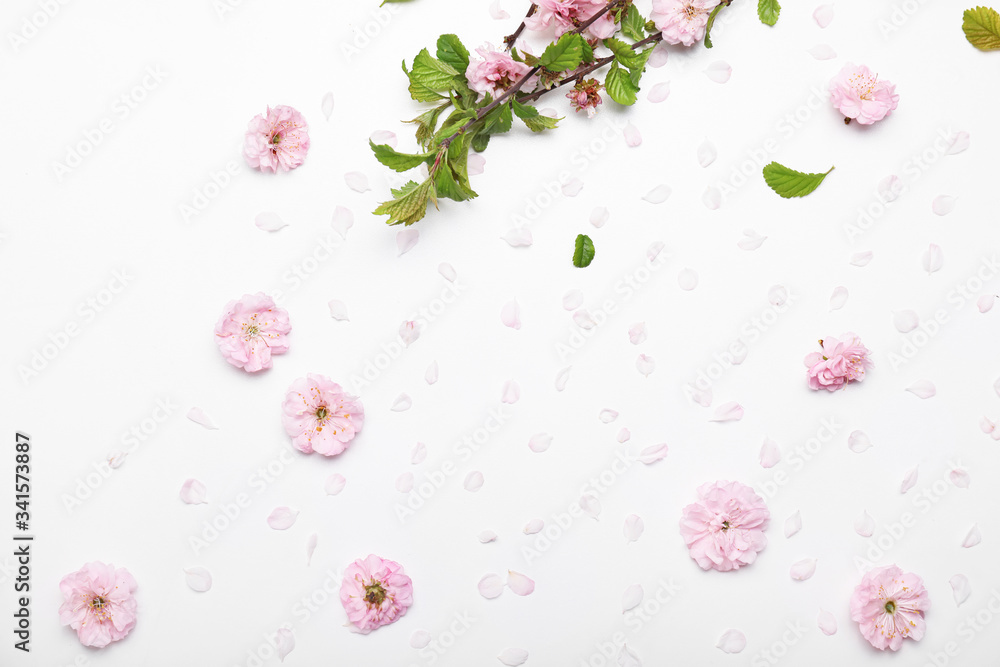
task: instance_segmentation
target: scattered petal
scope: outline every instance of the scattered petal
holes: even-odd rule
[[[438,381],[439,371],[438,362],[434,359],[428,366],[425,372],[425,380],[428,385],[433,385]]]
[[[582,305],[584,298],[582,291],[578,290],[569,290],[563,297],[562,304],[564,309],[568,311],[574,311]]]
[[[504,586],[504,581],[499,575],[490,573],[482,577],[478,584],[478,589],[481,595],[487,599],[493,599],[497,597],[503,592]]]
[[[498,655],[497,657],[500,662],[510,667],[516,667],[524,664],[528,657],[528,653],[526,650],[518,648],[507,648]]]
[[[481,489],[484,483],[484,477],[482,473],[478,471],[473,471],[468,473],[464,481],[464,487],[467,491],[476,492]]]
[[[746,646],[746,638],[743,632],[735,629],[729,629],[720,638],[716,646],[725,653],[734,654],[742,652]]]
[[[338,300],[332,300],[328,302],[328,306],[331,317],[337,321],[349,321],[346,304],[342,301]]]
[[[295,523],[298,513],[299,512],[284,506],[281,506],[274,509],[267,518],[267,522],[270,527],[275,530],[285,530],[289,528]]]
[[[868,512],[864,511],[861,517],[856,520],[854,524],[854,528],[857,534],[863,537],[871,537],[874,531],[875,524],[874,520]]]
[[[893,321],[895,328],[902,333],[908,333],[916,328],[919,324],[919,316],[914,310],[903,310],[895,313]]]
[[[500,0],[494,0],[489,9],[491,17],[495,20],[505,20],[511,18],[508,12],[500,8]]]
[[[359,193],[363,193],[371,189],[366,175],[359,172],[349,172],[344,175],[345,182],[349,188]]]
[[[793,564],[790,570],[790,575],[793,580],[800,581],[804,581],[810,579],[816,571],[817,559],[807,558]]]
[[[935,198],[932,203],[932,210],[936,215],[941,216],[947,215],[955,208],[956,198],[946,195],[942,195]]]
[[[646,252],[647,258],[650,262],[654,262],[665,247],[664,243],[659,241],[655,241],[649,245]]]
[[[801,530],[802,525],[800,511],[797,511],[786,520],[784,526],[784,534],[786,538],[789,538],[797,533]]]
[[[523,533],[527,535],[531,535],[539,533],[543,529],[545,524],[543,520],[539,518],[531,519],[523,528]]]
[[[985,313],[991,310],[996,300],[996,295],[992,294],[983,294],[977,301],[977,307],[980,313]]]
[[[713,62],[703,71],[709,79],[717,83],[723,84],[729,81],[732,73],[732,69],[728,63],[722,60]]]
[[[888,203],[896,200],[902,193],[906,187],[902,180],[897,175],[891,175],[882,179],[877,186],[877,191],[880,198],[883,202]]]
[[[708,186],[702,196],[702,203],[710,210],[717,210],[721,207],[722,201],[722,194],[720,189],[714,186]]]
[[[555,379],[555,387],[557,391],[563,391],[565,388],[569,378],[572,366],[568,366],[560,370]]]
[[[616,661],[619,667],[642,667],[641,661],[633,651],[627,647],[627,644],[623,644],[617,656]]]
[[[644,522],[642,518],[634,514],[632,514],[625,518],[623,533],[628,543],[635,542],[640,538],[644,531]]]
[[[668,199],[672,192],[671,188],[665,184],[661,184],[648,192],[642,199],[653,204],[658,204],[662,203]]]
[[[970,142],[970,136],[968,132],[963,131],[959,131],[949,139],[949,146],[946,151],[946,154],[951,155],[956,155],[968,149]]]
[[[535,582],[525,575],[514,571],[508,570],[507,585],[516,595],[522,596],[526,596],[532,593],[535,588]]]
[[[411,635],[410,642],[410,646],[415,649],[422,649],[429,645],[432,639],[431,635],[425,630],[417,630]]]
[[[563,194],[568,197],[576,197],[582,189],[584,185],[583,181],[574,177],[562,185],[561,189]]]
[[[337,206],[331,220],[331,226],[342,238],[346,239],[348,230],[353,227],[354,221],[354,216],[352,211],[342,206]]]
[[[642,144],[642,138],[638,129],[629,122],[624,129],[623,133],[626,143],[630,147],[636,147]]]
[[[616,420],[620,413],[612,409],[605,408],[600,412],[599,417],[600,421],[605,424],[610,423]]]
[[[971,482],[971,478],[968,472],[963,469],[954,469],[949,473],[949,477],[952,484],[959,488],[969,488]]]
[[[835,311],[841,309],[847,302],[849,295],[848,290],[844,286],[839,286],[834,289],[830,299],[830,310]]]
[[[710,421],[715,422],[738,421],[744,416],[744,409],[738,402],[728,402],[718,407]]]
[[[654,359],[644,354],[640,354],[636,361],[636,368],[644,377],[648,377],[655,369],[655,363]]]
[[[763,468],[768,469],[777,464],[781,458],[781,454],[779,444],[769,438],[765,437],[759,455],[759,463]]]
[[[717,159],[717,151],[715,146],[710,140],[706,139],[700,144],[697,150],[697,157],[699,165],[704,168],[712,164]]]
[[[295,641],[294,636],[291,630],[287,628],[278,628],[276,635],[276,648],[279,660],[283,662],[284,658],[295,648]]]
[[[669,56],[669,50],[668,45],[664,42],[660,42],[655,47],[649,58],[648,63],[650,67],[657,68],[661,67],[666,64]]]
[[[490,543],[496,541],[498,536],[494,531],[490,530],[486,530],[481,532],[478,536],[479,542],[485,544]]]
[[[830,5],[824,5],[820,6],[814,11],[813,16],[814,19],[820,28],[826,28],[832,21],[834,17],[834,8],[832,4]]]
[[[579,503],[580,506],[587,515],[596,520],[597,521],[602,508],[598,498],[591,494],[585,494],[580,498]]]
[[[346,483],[346,478],[342,475],[338,473],[334,473],[327,478],[324,485],[325,494],[334,496],[339,494],[345,487]]]
[[[447,263],[440,263],[438,269],[440,275],[450,282],[454,283],[457,279],[457,274],[454,268],[451,264]]]
[[[820,609],[820,610],[817,620],[817,624],[819,628],[825,635],[830,636],[835,635],[838,629],[836,618],[830,612]]]
[[[872,444],[869,438],[865,432],[856,429],[855,431],[851,432],[848,438],[848,446],[854,453],[863,453],[872,447]]]
[[[981,532],[977,524],[974,524],[967,534],[961,545],[964,548],[970,548],[979,544],[980,544],[982,539]]]
[[[649,465],[665,458],[668,453],[668,445],[664,443],[650,446],[643,449],[638,456],[637,460],[644,464]]]
[[[306,551],[306,565],[309,566],[311,562],[311,559],[314,553],[318,543],[318,533],[313,532],[307,540]]]
[[[936,395],[936,388],[933,383],[928,380],[920,380],[909,387],[905,390],[912,393],[922,399],[926,399]]]
[[[398,492],[406,494],[412,490],[414,485],[414,475],[410,472],[404,472],[398,476],[395,483],[395,487]]]
[[[769,289],[768,298],[769,303],[775,306],[782,306],[788,301],[788,291],[783,285],[774,285]]]
[[[108,465],[113,469],[119,468],[124,462],[127,457],[128,453],[120,450],[117,450],[108,455],[107,459]]]
[[[411,453],[411,464],[418,465],[426,459],[427,455],[427,449],[425,444],[421,442],[417,442],[414,447]]]
[[[419,240],[419,230],[412,227],[405,227],[396,234],[396,242],[399,256],[405,254],[415,246]]]
[[[660,103],[666,100],[670,95],[670,82],[668,81],[656,84],[652,87],[647,95],[647,100],[651,103]]]
[[[274,232],[288,226],[275,212],[261,212],[255,218],[255,225],[261,230],[269,232]]]
[[[520,308],[516,299],[506,303],[501,310],[501,322],[506,326],[515,330],[519,330],[521,326],[520,315]]]
[[[752,251],[758,249],[767,238],[766,236],[761,236],[755,231],[751,229],[747,229],[743,231],[745,237],[739,241],[737,245],[742,249],[748,251]]]
[[[502,392],[501,402],[508,404],[515,404],[520,398],[520,388],[518,383],[513,380],[509,380],[505,382]]]
[[[851,255],[850,262],[851,265],[859,267],[864,267],[868,265],[873,258],[873,251],[865,251],[863,252],[855,253]]]
[[[643,587],[639,584],[633,584],[627,588],[624,592],[622,600],[622,612],[624,613],[638,606],[642,602],[644,595]]]
[[[187,416],[188,419],[210,430],[217,430],[218,426],[214,422],[201,408],[193,407],[188,411]]]
[[[900,491],[901,495],[907,493],[916,483],[918,475],[918,467],[915,467],[906,473],[901,484]]]
[[[211,589],[212,585],[212,577],[209,571],[202,567],[195,567],[184,570],[186,577],[186,583],[191,589],[197,592],[205,592]]]
[[[396,398],[390,408],[393,411],[400,412],[408,410],[412,405],[412,399],[405,393],[401,393]]]
[[[943,265],[943,253],[941,248],[935,244],[931,244],[923,256],[923,268],[927,271],[929,275],[941,269]]]
[[[631,436],[629,428],[622,428],[617,435],[617,442],[622,443],[627,442]]]
[[[526,228],[522,228],[514,227],[507,232],[502,238],[512,247],[530,247],[533,243],[533,236],[530,230]]]
[[[370,135],[370,141],[377,145],[388,145],[393,148],[396,148],[397,144],[397,135],[391,131],[383,130],[377,130]]]
[[[605,207],[595,207],[591,213],[589,221],[596,228],[600,228],[604,226],[608,220],[610,215],[608,209]]]
[[[205,485],[201,482],[195,479],[188,479],[183,484],[180,493],[180,497],[182,501],[188,504],[203,504],[207,503],[206,496],[207,491]]]
[[[957,574],[948,581],[953,590],[953,594],[956,605],[960,607],[971,595],[971,587],[968,578],[962,574]]]
[[[335,102],[334,96],[332,92],[329,92],[324,95],[321,106],[322,112],[328,122],[334,110]]]
[[[637,345],[645,341],[647,337],[646,325],[645,322],[640,322],[632,325],[629,329],[629,339],[632,344]]]
[[[698,284],[698,274],[693,270],[685,267],[678,275],[678,284],[681,289],[685,291],[690,291],[695,289]]]
[[[588,311],[581,309],[574,313],[572,317],[573,320],[576,325],[585,330],[589,330],[594,328],[598,325]]]
[[[710,407],[713,400],[713,394],[710,388],[703,390],[697,388],[692,385],[688,384],[686,390],[693,401],[702,407]]]
[[[547,450],[550,446],[553,437],[546,433],[537,433],[530,438],[528,444],[529,449],[536,453],[541,453]]]
[[[834,49],[827,44],[820,44],[813,47],[808,50],[811,56],[818,60],[828,60],[836,58],[837,55]]]

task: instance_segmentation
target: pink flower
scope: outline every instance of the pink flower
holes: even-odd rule
[[[866,371],[873,367],[873,362],[869,359],[870,351],[861,342],[857,335],[852,333],[844,333],[840,339],[830,338],[819,341],[823,352],[814,352],[807,355],[804,361],[807,368],[809,387],[814,390],[825,389],[832,391],[845,387],[849,382],[860,382],[864,380]]]
[[[566,96],[570,101],[573,108],[578,112],[586,110],[588,117],[593,118],[596,114],[598,105],[602,104],[603,101],[599,93],[603,86],[595,79],[581,79],[576,82],[574,87]]]
[[[899,97],[895,92],[895,85],[885,80],[880,81],[866,66],[858,66],[848,63],[829,83],[832,104],[845,116],[845,122],[849,123],[852,118],[862,125],[869,125],[886,117],[897,108]]]
[[[479,94],[480,101],[487,93],[495,99],[500,96],[532,69],[528,65],[516,61],[506,52],[497,51],[492,45],[487,44],[477,49],[481,59],[471,58],[466,73],[466,78],[470,88]]]
[[[605,0],[535,0],[536,9],[533,14],[524,21],[528,29],[535,31],[545,30],[552,24],[556,25],[555,33],[557,37],[574,30],[582,23],[593,17],[594,14],[604,10],[609,3]],[[615,34],[615,23],[610,12],[606,12],[585,31],[593,38],[605,39]]]
[[[689,46],[704,39],[710,13],[716,6],[720,4],[720,0],[653,0],[653,10],[650,15],[656,26],[662,32],[664,41],[669,44],[681,44]]]
[[[223,355],[229,363],[248,372],[255,372],[272,367],[271,356],[288,351],[287,336],[291,329],[288,313],[277,306],[272,298],[259,291],[256,295],[245,295],[239,300],[228,303],[215,328],[216,341]]]
[[[266,116],[257,114],[249,123],[244,142],[244,156],[250,167],[275,173],[279,165],[284,172],[303,164],[310,145],[307,123],[301,113],[289,106],[280,105],[273,108],[268,107]]]
[[[64,576],[59,585],[65,600],[59,608],[61,625],[68,625],[76,631],[82,644],[89,647],[102,648],[113,642],[124,638],[135,626],[137,605],[134,594],[138,584],[126,569],[95,561],[85,564],[80,570]]]
[[[923,637],[926,626],[923,613],[929,606],[928,594],[920,577],[912,573],[905,573],[898,567],[893,565],[874,569],[865,574],[851,597],[851,619],[858,623],[862,634],[872,646],[881,650],[890,649],[896,652],[901,646],[904,638],[908,637],[918,641]]]
[[[720,571],[736,570],[755,561],[757,553],[766,546],[767,540],[763,532],[768,526],[770,515],[763,499],[749,487],[738,482],[718,481],[701,485],[697,490],[699,501],[684,508],[680,524],[680,529],[691,556],[703,570],[714,569]]]
[[[317,452],[326,456],[334,456],[343,452],[349,443],[362,428],[364,419],[363,406],[357,397],[346,393],[340,385],[321,375],[308,374],[306,378],[300,378],[291,385],[282,406],[283,414],[282,422],[295,447],[305,453]]]
[[[362,634],[367,634],[381,626],[391,624],[404,615],[413,602],[412,580],[403,573],[401,564],[370,554],[367,558],[357,560],[346,569],[340,592],[340,598],[351,624]]]

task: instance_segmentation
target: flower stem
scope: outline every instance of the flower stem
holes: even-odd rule
[[[525,18],[514,32],[504,38],[505,50],[510,51],[516,41],[525,28],[526,26],[526,19],[531,17],[537,9],[537,4],[532,3],[525,17]]]

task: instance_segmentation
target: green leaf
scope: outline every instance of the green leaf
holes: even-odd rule
[[[512,125],[512,116],[510,104],[505,103],[491,110],[484,118],[484,126],[482,131],[487,134],[497,134],[504,133],[510,130]]]
[[[411,225],[425,216],[428,200],[436,198],[433,179],[426,179],[421,185],[411,180],[401,188],[392,190],[394,199],[381,203],[372,213],[376,215],[388,215],[387,224],[393,225],[398,224]]]
[[[763,175],[767,185],[779,195],[784,198],[803,197],[814,191],[823,181],[828,174],[833,171],[834,167],[824,173],[804,173],[793,170],[775,162],[771,162],[763,168]]]
[[[624,35],[635,42],[645,38],[645,20],[634,5],[630,5],[628,10],[621,23],[621,28]]]
[[[587,235],[579,234],[576,238],[573,259],[573,263],[575,267],[582,268],[589,266],[595,255],[595,250],[593,242]]]
[[[706,48],[713,48],[713,44],[710,38],[710,34],[714,24],[717,15],[727,4],[721,1],[720,4],[716,5],[710,14],[707,21],[704,44],[705,43]]]
[[[446,34],[440,36],[437,42],[437,58],[441,61],[449,65],[460,73],[464,73],[469,65],[469,52],[456,35],[452,34]]]
[[[415,101],[435,101],[443,97],[439,93],[449,91],[454,88],[455,77],[459,74],[454,67],[431,56],[427,50],[423,48],[414,60],[412,70],[407,73],[411,83],[409,89],[411,96]]]
[[[474,134],[470,145],[472,149],[479,153],[484,152],[489,145],[490,135],[482,132]]]
[[[416,167],[424,163],[429,163],[433,161],[435,153],[426,153],[417,155],[400,153],[396,151],[391,147],[385,144],[377,145],[370,140],[370,146],[374,153],[376,158],[384,165],[398,172],[402,172]]]
[[[435,183],[437,195],[441,197],[451,199],[455,201],[465,201],[476,197],[479,195],[469,187],[461,183],[460,178],[456,178],[456,174],[450,166],[446,165],[442,165],[437,171],[435,175]]]
[[[968,41],[979,50],[988,51],[1000,49],[1000,14],[994,9],[980,6],[973,9],[966,10],[963,15],[963,23],[962,27]]]
[[[585,40],[582,36],[576,33],[566,33],[557,41],[549,45],[543,53],[539,61],[541,66],[552,72],[561,72],[575,69],[580,63],[583,57]]]
[[[441,128],[437,131],[433,138],[431,143],[436,145],[455,133],[470,120],[475,117],[475,111],[471,110],[454,110],[442,124]]]
[[[604,39],[604,45],[613,52],[617,61],[623,66],[629,69],[644,69],[652,51],[652,47],[638,52],[634,50],[631,45],[614,38]]]
[[[781,7],[778,0],[758,0],[758,15],[762,23],[770,26],[774,26],[778,20]]]
[[[426,147],[434,135],[440,113],[449,106],[451,102],[448,102],[438,107],[428,110],[416,118],[404,122],[416,124],[417,128],[415,135],[418,142],[421,146]]]
[[[512,101],[512,106],[514,114],[518,116],[532,132],[540,132],[546,129],[554,129],[560,119],[552,118],[540,114],[536,107]]]
[[[636,94],[639,89],[630,77],[626,70],[622,69],[617,61],[615,61],[607,74],[604,85],[609,95],[612,99],[620,104],[627,106],[634,104],[636,101]]]

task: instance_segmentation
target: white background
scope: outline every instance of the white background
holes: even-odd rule
[[[2,560],[3,665],[254,665],[267,636],[287,623],[297,642],[285,665],[459,665],[488,665],[507,646],[527,649],[530,665],[602,665],[601,647],[625,640],[646,665],[764,665],[773,650],[789,665],[923,664],[954,641],[950,665],[995,665],[1000,619],[984,608],[996,593],[998,444],[979,430],[980,417],[1000,418],[999,308],[985,314],[955,295],[997,252],[996,87],[1000,55],[976,52],[963,38],[958,3],[841,0],[826,30],[811,18],[818,3],[786,3],[775,29],[759,24],[752,1],[739,0],[721,15],[713,50],[673,51],[666,65],[646,74],[639,103],[626,111],[607,101],[594,121],[571,115],[555,132],[533,137],[523,128],[492,140],[472,203],[445,202],[418,224],[420,243],[399,257],[393,229],[368,213],[388,192],[387,174],[368,153],[368,134],[395,130],[401,150],[413,149],[412,127],[398,122],[418,114],[398,65],[445,32],[457,32],[470,47],[513,31],[527,4],[503,0],[512,18],[494,22],[484,0],[417,0],[377,19],[376,3],[246,0],[220,17],[211,0],[162,3],[105,0],[67,3],[18,49],[4,37],[0,107],[5,127],[0,272],[6,300],[2,432],[10,443],[17,428],[32,435],[32,655],[11,649],[12,557]],[[290,448],[280,423],[280,402],[291,380],[313,371],[347,383],[446,289],[439,263],[455,265],[462,294],[361,392],[367,424],[348,452],[334,459],[299,455],[270,483],[258,485],[254,473]],[[688,556],[676,524],[699,483],[733,478],[771,492],[769,542],[755,565],[735,573],[702,572]],[[849,620],[849,597],[861,574],[856,563],[881,538],[889,547],[874,564],[897,564],[924,577],[932,602],[925,639],[892,656],[872,650]],[[101,651],[85,649],[58,620],[58,579],[93,559],[128,567],[138,582],[139,623],[128,639]],[[365,637],[351,633],[334,595],[305,617],[301,600],[337,587],[339,569],[370,552],[400,561],[414,581],[416,603],[401,621]],[[291,348],[270,370],[251,377],[223,362],[211,331],[226,301],[260,290],[279,292],[292,320]],[[295,105],[309,121],[313,144],[304,167],[277,176],[249,171],[239,153],[245,123],[269,104]],[[846,61],[862,62],[898,85],[900,109],[875,128],[850,126],[816,93]],[[878,364],[864,383],[835,394],[809,392],[801,361],[821,337],[859,333]],[[600,519],[578,518],[530,563],[521,549],[539,546],[521,527],[536,516],[551,526],[615,458],[663,441],[670,455],[650,467],[635,463],[602,493]],[[770,158],[807,172],[837,168],[814,195],[789,202],[768,191],[750,157],[767,145]],[[584,183],[577,197],[558,196],[531,222],[534,246],[513,250],[501,238],[564,170]],[[570,289],[581,289],[594,312],[609,298],[616,311],[566,358],[556,348],[578,330],[560,303]],[[681,391],[744,331],[750,354],[713,383],[713,408],[695,406]],[[456,470],[415,515],[400,521],[395,478],[412,471],[418,483],[449,462]],[[484,424],[510,378],[522,389],[501,430],[468,460],[455,448]],[[891,360],[912,339],[893,328],[894,311],[948,319],[913,357],[895,368]],[[865,233],[852,239],[846,231],[891,173],[908,188]],[[482,574],[523,571],[537,582],[535,594],[484,600],[475,587]],[[355,226],[328,260],[311,262],[337,205],[353,210]],[[87,476],[143,422],[152,432],[109,477],[88,487]],[[211,545],[196,554],[189,541],[242,493],[251,503]],[[107,116],[114,130],[61,181],[53,167]],[[179,211],[232,160],[239,173],[188,223]],[[19,369],[70,323],[80,330],[35,376],[23,379]],[[141,84],[147,66],[167,74],[124,119],[114,114],[116,100]],[[641,272],[648,244],[662,240],[667,261],[632,295],[620,285]],[[0,27],[16,35],[40,8],[30,0],[8,0]],[[713,212],[701,202],[706,188],[728,183],[745,163],[751,176]],[[620,613],[622,592],[636,582],[647,592],[648,621]],[[570,265],[573,238],[582,231],[595,239],[597,259],[584,271]],[[94,318],[80,304],[102,296],[115,270],[133,277]],[[772,324],[758,328],[774,284],[787,288],[790,305]],[[188,477],[206,483],[209,504],[186,506],[177,494]],[[824,419],[836,421],[837,432],[807,460],[794,452],[816,436]],[[962,130],[972,135],[968,151],[943,157],[933,142]],[[301,511],[290,531],[272,531],[264,518],[282,504]],[[184,568],[210,569],[214,588],[199,595],[185,585]],[[714,646],[729,627],[747,634],[746,650],[729,656]],[[765,436],[781,445],[784,461],[767,471],[756,462]],[[713,409],[731,400],[746,407],[740,422],[709,423]],[[947,582],[959,572],[968,576],[973,595],[958,609]],[[944,268],[929,277],[920,259],[931,242],[944,249]],[[442,655],[409,647],[417,629],[450,646]],[[276,211],[290,226],[273,234],[253,226],[259,212]],[[502,327],[499,310],[516,297],[523,317],[520,331]],[[819,558],[813,579],[793,582],[788,568],[802,558]],[[632,512],[645,519],[645,535],[627,545],[621,526]],[[717,59],[733,66],[732,80],[720,86],[701,72]],[[820,607],[834,612],[840,631],[828,638],[815,627]],[[695,153],[706,137],[718,147],[718,160],[702,170]],[[957,461],[972,474],[971,488],[955,489],[946,479]],[[938,395],[923,401],[904,389],[922,378],[935,382]],[[959,198],[950,216],[934,216],[930,202],[943,193]],[[852,525],[865,510],[877,521],[873,539],[857,536]],[[344,184],[346,172],[367,174],[373,190],[359,195]],[[874,448],[857,455],[846,444],[853,430],[866,431]],[[769,238],[754,252],[737,247],[745,227]],[[627,119],[642,132],[643,145],[629,149],[619,131]],[[197,405],[221,427],[210,432],[184,417]],[[347,303],[351,322],[334,322],[325,304],[333,298]],[[349,480],[340,496],[325,495],[324,480],[336,471]],[[673,92],[661,105],[645,101],[646,91],[667,80]],[[535,455],[526,444],[539,431],[554,436],[550,450]],[[698,272],[697,289],[680,291],[676,275],[686,267]],[[660,206],[640,198],[664,182],[674,193]],[[845,308],[831,313],[828,299],[837,285],[851,292]],[[479,493],[465,492],[461,480],[474,469],[486,476]],[[656,359],[656,370],[646,379],[634,367],[639,352]],[[662,580],[680,587],[670,601],[652,606]],[[797,510],[804,528],[787,540],[781,526]],[[173,403],[172,415],[152,429],[158,399]],[[633,347],[626,332],[645,321],[649,340]],[[829,43],[838,58],[819,62],[806,50]],[[596,205],[611,211],[603,229],[587,223]],[[959,546],[974,523],[983,531],[981,546]],[[964,619],[979,612],[993,624],[970,633]],[[849,264],[851,254],[871,250],[875,258],[864,269]],[[411,466],[410,451],[426,442],[428,460]],[[436,359],[441,380],[429,387],[423,372]],[[916,466],[917,486],[901,496],[900,483]],[[414,402],[407,412],[389,410],[404,391]],[[308,567],[305,542],[314,531],[320,543]],[[320,108],[328,90],[337,102],[328,122]],[[555,391],[556,374],[572,365],[565,392]],[[541,102],[570,116],[559,93]],[[888,534],[909,513],[914,519],[898,539]],[[604,407],[621,413],[611,425],[598,420]],[[486,528],[500,535],[491,545],[476,540]],[[801,639],[785,632],[788,622],[806,629]],[[911,160],[925,152],[934,160],[923,169]],[[13,470],[13,446],[4,446],[4,465]],[[973,296],[998,289],[995,278]]]

